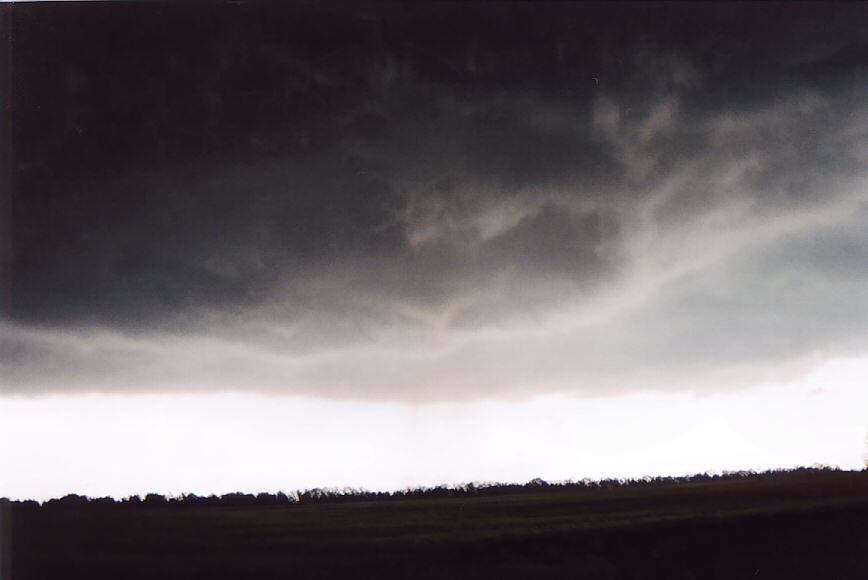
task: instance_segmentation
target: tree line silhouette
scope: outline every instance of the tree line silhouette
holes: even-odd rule
[[[149,493],[144,496],[132,495],[119,500],[109,497],[92,497],[76,494],[69,494],[40,503],[34,500],[12,500],[0,497],[0,504],[13,504],[43,508],[91,506],[123,506],[149,508],[158,508],[172,506],[219,506],[228,507],[273,506],[296,504],[450,498],[470,496],[495,496],[544,489],[548,492],[607,489],[636,486],[647,487],[676,484],[733,480],[749,478],[764,479],[784,474],[793,475],[832,471],[839,471],[837,467],[815,466],[792,469],[778,469],[761,472],[751,470],[681,476],[648,477],[636,479],[614,479],[550,482],[537,478],[523,484],[485,483],[470,483],[454,486],[423,487],[393,491],[373,491],[351,488],[316,488],[287,493],[280,491],[275,493],[263,492],[255,494],[238,492],[204,496],[192,493],[169,497],[155,493]]]

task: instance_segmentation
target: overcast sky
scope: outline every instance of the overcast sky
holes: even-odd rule
[[[760,396],[774,417],[774,401],[832,390],[850,407],[867,401],[857,372],[843,382],[804,389],[818,376],[835,377],[840,364],[859,369],[868,355],[868,27],[868,9],[859,5],[784,5],[364,4],[353,7],[304,2],[290,5],[145,3],[5,5],[13,39],[4,76],[11,102],[11,185],[2,205],[2,318],[0,322],[0,409],[24,418],[9,436],[44,449],[59,407],[107,426],[118,406],[152,400],[156,414],[217,405],[201,429],[220,431],[227,399],[257,408],[364,417],[354,433],[377,431],[371,409],[386,409],[384,433],[422,412],[425,437],[442,437],[452,408],[495,418],[455,428],[471,438],[496,432],[527,412],[528,441],[535,441],[550,409],[571,408],[586,425],[593,405],[649,408],[648,432],[665,419],[694,424],[704,411],[689,405],[673,416],[670,401],[726,399],[733,421]],[[826,460],[832,448],[850,445],[845,465],[858,467],[868,425],[868,412],[846,414],[850,430],[813,455],[770,451],[758,465]],[[646,467],[648,472],[692,469],[675,446]],[[378,485],[474,475],[465,467],[379,481]],[[407,453],[385,452],[392,470],[408,469]],[[124,432],[131,442],[151,435],[144,426]],[[353,483],[352,475],[323,476],[321,483]],[[532,463],[503,477],[534,477]],[[552,474],[578,470],[564,458]],[[320,460],[340,464],[340,447]],[[738,466],[737,458],[701,467]]]

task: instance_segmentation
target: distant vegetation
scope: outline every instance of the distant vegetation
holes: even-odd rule
[[[135,495],[119,500],[108,497],[91,497],[75,494],[70,494],[41,503],[31,500],[11,500],[0,497],[0,503],[12,503],[39,506],[119,505],[150,507],[179,506],[270,506],[297,503],[329,503],[418,498],[422,499],[451,498],[466,496],[496,496],[544,488],[549,492],[621,488],[626,487],[649,487],[682,483],[717,482],[746,478],[761,479],[783,474],[808,474],[820,472],[839,471],[836,467],[816,466],[790,470],[782,469],[763,472],[747,471],[724,472],[720,474],[699,474],[677,477],[664,477],[632,479],[583,480],[551,483],[538,478],[523,484],[481,483],[470,483],[458,485],[415,488],[390,492],[348,488],[317,488],[300,491],[252,494],[237,492],[220,495],[199,496],[193,493],[167,497],[160,494],[150,493],[142,497]]]

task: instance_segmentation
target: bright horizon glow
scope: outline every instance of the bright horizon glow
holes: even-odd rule
[[[769,384],[731,393],[695,395],[648,392],[614,397],[580,398],[547,395],[522,402],[487,401],[413,406],[405,404],[343,402],[306,398],[235,394],[195,395],[91,395],[0,398],[0,488],[0,497],[43,500],[71,493],[118,498],[152,492],[170,495],[299,490],[317,487],[386,490],[467,482],[525,482],[537,477],[550,481],[684,475],[709,472],[787,468],[820,464],[855,470],[864,467],[868,426],[868,359],[842,359],[826,362],[802,379],[782,384]]]

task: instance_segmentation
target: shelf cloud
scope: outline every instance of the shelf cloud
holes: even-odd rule
[[[641,390],[722,391],[805,370],[815,360],[868,351],[868,33],[862,6],[438,5],[380,5],[340,9],[305,3],[290,6],[116,6],[20,7],[13,25],[12,176],[0,336],[0,382],[3,394],[199,392],[233,391],[403,402],[514,398],[546,393],[597,395]]]

